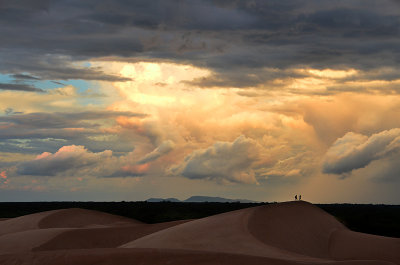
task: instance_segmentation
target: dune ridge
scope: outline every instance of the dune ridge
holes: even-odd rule
[[[155,224],[147,224],[131,219],[95,211],[72,208],[38,213],[0,221],[0,264],[60,264],[114,264],[196,264],[265,264],[288,265],[303,264],[368,265],[400,265],[400,239],[363,234],[351,231],[333,217],[319,208],[307,202],[298,201],[265,205],[229,212],[195,220],[178,221]]]

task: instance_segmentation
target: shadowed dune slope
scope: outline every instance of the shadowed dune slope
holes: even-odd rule
[[[353,259],[355,258],[368,260],[377,259],[391,261],[397,264],[400,264],[400,238],[391,238],[355,232],[348,230],[337,230],[332,235],[330,241],[330,254],[337,259],[344,260]]]
[[[49,240],[33,249],[35,251],[57,250],[66,249],[80,249],[103,248],[112,248],[155,232],[186,222],[186,221],[177,221],[154,224],[144,224],[132,226],[112,227],[71,229],[58,234]]]
[[[0,254],[15,253],[19,253],[32,251],[36,247],[38,247],[47,242],[51,240],[55,237],[71,229],[72,228],[51,228],[47,229],[35,229],[12,233],[7,234],[0,236]]]

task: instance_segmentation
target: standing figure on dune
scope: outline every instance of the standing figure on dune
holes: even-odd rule
[[[299,200],[301,200],[301,195],[299,195]]]
[[[297,200],[297,195],[295,195],[295,200]]]

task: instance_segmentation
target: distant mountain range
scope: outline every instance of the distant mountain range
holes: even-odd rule
[[[178,199],[174,198],[165,198],[167,199],[159,198],[152,198],[145,200],[148,202],[164,202],[162,201],[166,202],[164,201],[175,202],[182,202]]]
[[[161,198],[151,198],[145,201],[150,202],[167,202],[165,201],[174,202],[219,202],[224,203],[228,202],[230,203],[234,202],[247,203],[257,203],[257,201],[248,200],[244,199],[229,199],[220,197],[200,196],[194,196],[182,201],[175,198],[165,198],[167,199]]]

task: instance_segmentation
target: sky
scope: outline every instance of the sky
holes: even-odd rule
[[[263,201],[287,201],[300,193],[305,200],[318,203],[375,203],[400,204],[400,2],[392,0],[371,1],[367,0],[273,0],[269,1],[219,0],[212,1],[178,0],[131,1],[121,0],[2,0],[0,8],[0,201],[136,201],[156,197],[185,199],[193,195],[215,196]]]

